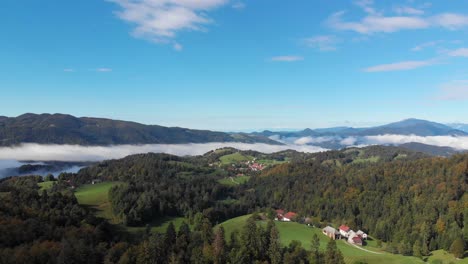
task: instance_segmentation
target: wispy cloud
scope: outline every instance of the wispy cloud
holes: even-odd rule
[[[345,14],[344,10],[331,15],[328,19],[327,24],[331,27],[337,30],[343,30],[354,31],[363,34],[370,34],[382,32],[387,33],[396,32],[401,30],[416,29],[421,29],[428,28],[430,25],[425,19],[417,17],[396,16],[390,17],[371,15],[365,17],[359,21],[351,22],[344,21],[342,18]]]
[[[407,6],[398,6],[400,7],[395,7],[394,10],[396,13],[402,15],[402,14],[411,15],[422,15],[426,12],[424,10],[411,7]]]
[[[182,51],[183,50],[183,46],[182,45],[178,43],[174,43],[173,46],[174,50],[178,51]]]
[[[206,31],[205,26],[214,22],[208,17],[207,13],[228,3],[228,0],[107,0],[118,4],[122,9],[116,12],[117,16],[121,19],[135,25],[132,35],[138,38],[142,38],[159,43],[167,43],[172,41],[180,31]]]
[[[454,80],[456,81],[449,82],[445,84],[441,85],[439,94],[435,97],[436,100],[449,101],[464,101],[468,100],[468,80]]]
[[[454,57],[468,57],[468,48],[458,48],[460,49],[453,50],[448,52],[448,55]]]
[[[75,70],[71,68],[66,68],[62,70],[65,72],[75,72]]]
[[[237,2],[233,3],[231,7],[235,9],[240,10],[246,8],[246,4],[242,2]]]
[[[464,136],[425,136],[427,137],[412,135],[394,135],[390,134],[386,135],[368,136],[364,137],[365,144],[390,144],[397,145],[414,142],[430,145],[439,146],[443,147],[444,146],[451,147],[455,149],[462,150],[468,150],[468,137]]]
[[[344,11],[333,13],[327,20],[326,24],[332,28],[337,30],[348,31],[353,31],[361,34],[390,33],[405,30],[410,30],[425,29],[435,27],[440,27],[451,30],[456,30],[468,27],[468,16],[463,14],[447,13],[440,14],[428,17],[403,15],[395,16],[385,16],[378,14],[369,14],[361,19],[356,21],[345,21],[343,17],[345,13]]]
[[[370,67],[364,69],[365,72],[383,72],[396,71],[413,70],[418,68],[430,66],[435,64],[438,62],[435,60],[423,60],[421,61],[405,61],[387,64],[383,64]]]
[[[97,72],[110,72],[113,70],[110,68],[98,68],[94,70]]]
[[[292,62],[301,61],[305,59],[301,56],[287,55],[289,56],[279,56],[273,57],[269,60],[271,61],[276,62]]]
[[[431,41],[420,44],[416,46],[411,49],[413,51],[421,51],[427,48],[436,46],[437,45],[443,42],[444,41],[438,40],[436,41]]]
[[[320,35],[318,36],[311,37],[303,40],[306,46],[313,48],[315,48],[321,51],[333,51],[337,49],[336,46],[338,40],[335,36],[331,35]]]

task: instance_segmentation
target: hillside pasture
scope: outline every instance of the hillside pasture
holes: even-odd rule
[[[337,246],[343,254],[346,263],[352,264],[361,261],[370,264],[380,264],[384,263],[393,264],[413,264],[424,263],[423,260],[413,257],[387,253],[375,247],[375,243],[368,243],[371,245],[360,247],[354,246],[348,243],[344,240],[337,240]],[[310,250],[312,237],[315,233],[320,238],[320,249],[325,251],[329,238],[322,234],[321,229],[307,226],[303,224],[292,222],[281,222],[275,221],[275,224],[279,231],[281,242],[285,247],[294,240],[299,241],[305,249]],[[236,230],[241,231],[246,221],[251,215],[244,215],[226,221],[214,227],[224,226],[226,237],[230,237],[230,234]],[[266,226],[266,221],[258,221],[258,225]],[[461,263],[465,264],[465,262],[456,262]],[[456,259],[452,258],[452,262]]]

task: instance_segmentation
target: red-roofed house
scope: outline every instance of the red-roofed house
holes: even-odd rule
[[[288,222],[293,220],[297,215],[297,213],[293,212],[290,212],[286,213],[283,217],[283,221],[284,221]]]
[[[345,237],[348,237],[349,236],[349,232],[351,231],[350,227],[349,227],[345,225],[341,225],[339,228],[340,234]]]
[[[277,209],[276,212],[277,216],[276,216],[275,220],[279,221],[283,221],[284,215],[284,210],[282,209]]]
[[[356,235],[357,236],[355,236],[348,240],[348,242],[352,243],[353,244],[362,246],[363,244],[361,237],[360,237]]]

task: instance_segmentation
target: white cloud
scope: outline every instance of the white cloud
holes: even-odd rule
[[[98,68],[94,70],[97,72],[110,72],[113,70],[110,68]]]
[[[444,41],[438,40],[436,41],[431,41],[420,44],[416,46],[411,49],[413,51],[420,51],[424,50],[424,49],[429,47],[433,47],[437,45],[442,42]]]
[[[176,36],[179,31],[205,31],[205,26],[214,22],[207,15],[207,13],[226,4],[229,0],[107,0],[119,5],[122,9],[116,13],[119,18],[136,25],[132,35],[138,38],[142,38],[159,43],[164,43],[171,42]]]
[[[70,68],[66,68],[62,70],[65,72],[75,72],[75,70]]]
[[[242,150],[253,150],[265,153],[271,153],[291,149],[303,152],[318,152],[327,150],[319,147],[303,145],[272,145],[259,143],[255,144],[239,143],[215,143],[191,144],[162,144],[140,145],[93,146],[65,145],[45,145],[29,143],[11,147],[4,147],[0,148],[0,160],[24,160],[47,161],[53,160],[62,161],[97,161],[122,158],[126,156],[134,154],[154,152],[155,153],[165,153],[182,156],[189,155],[201,155],[209,151],[225,147],[231,147]]]
[[[318,49],[321,51],[331,51],[336,50],[336,44],[338,41],[336,37],[331,35],[319,35],[321,36],[316,36],[304,39],[304,42],[306,46]]]
[[[293,140],[294,144],[297,145],[317,144],[318,144],[334,140],[334,137],[324,136],[322,137],[303,137]],[[287,138],[286,141],[288,141]]]
[[[333,28],[339,30],[345,30],[354,31],[363,34],[370,34],[382,32],[386,33],[397,32],[395,31],[414,29],[421,29],[428,28],[431,24],[423,18],[418,17],[398,16],[388,17],[377,15],[370,15],[365,17],[361,20],[356,22],[348,22],[341,20],[345,12],[337,12],[329,17],[327,24]]]
[[[364,71],[369,72],[381,72],[396,71],[411,70],[419,68],[424,67],[430,66],[436,64],[436,60],[425,60],[423,61],[406,61],[394,63],[377,65],[364,69]]]
[[[451,30],[455,30],[463,28],[468,26],[468,16],[466,15],[451,13],[444,13],[432,17],[428,20],[431,20],[434,25],[446,28]]]
[[[454,57],[468,57],[468,48],[461,48],[448,52],[448,55]]]
[[[182,45],[178,43],[174,43],[173,46],[174,50],[178,51],[182,51],[183,50],[183,46]]]
[[[373,6],[374,3],[373,0],[358,0],[353,3],[358,6],[365,12],[369,14],[376,14],[378,13]]]
[[[412,135],[399,135],[385,134],[387,135],[368,136],[364,137],[367,144],[392,144],[397,145],[414,142],[443,147],[444,146],[451,147],[460,150],[468,150],[468,136],[425,136],[427,137]]]
[[[435,100],[457,101],[461,101],[468,100],[468,80],[457,80],[442,85],[440,88],[440,93],[436,96]]]
[[[340,141],[340,144],[343,145],[347,146],[351,146],[355,145],[358,140],[357,137],[350,136],[352,137],[348,137]]]
[[[300,61],[304,60],[304,58],[300,56],[297,56],[289,55],[287,56],[279,56],[273,57],[269,60],[276,62],[291,62]]]
[[[330,27],[337,30],[350,31],[354,31],[361,34],[390,33],[405,30],[410,30],[425,29],[435,27],[440,27],[451,30],[456,30],[468,27],[468,16],[466,15],[451,13],[444,13],[428,17],[403,15],[395,16],[385,16],[378,14],[370,14],[357,21],[345,21],[342,19],[345,13],[344,10],[333,14],[328,18],[327,23]]]
[[[418,15],[422,15],[425,13],[424,10],[411,7],[405,6],[401,6],[399,7],[395,7],[394,10],[397,14]]]
[[[246,4],[242,2],[234,2],[236,3],[232,4],[232,8],[239,10],[244,9],[246,6]]]

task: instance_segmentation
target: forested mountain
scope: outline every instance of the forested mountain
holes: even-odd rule
[[[3,117],[0,118],[0,146],[7,146],[22,143],[63,144],[98,145],[132,144],[185,143],[226,142],[241,142],[250,143],[259,142],[273,144],[281,144],[259,135],[251,135],[243,133],[237,133],[233,134],[203,130],[197,130],[175,127],[166,127],[155,125],[144,125],[139,123],[107,119],[86,117],[78,118],[70,115],[58,114],[25,114],[20,116],[11,118]]]
[[[437,158],[396,147],[373,146],[309,154],[290,151],[269,154],[225,148],[194,157],[180,157],[163,154],[141,154],[94,164],[76,173],[63,173],[49,191],[37,192],[40,177],[16,177],[0,180],[0,222],[4,223],[0,240],[0,263],[14,263],[22,254],[24,262],[32,258],[37,263],[59,263],[62,258],[77,259],[90,258],[91,262],[120,263],[148,263],[152,261],[183,263],[249,263],[276,259],[276,263],[342,263],[342,259],[326,261],[327,253],[305,250],[295,242],[285,249],[275,242],[278,238],[271,224],[258,226],[250,219],[241,234],[233,233],[229,239],[225,238],[223,232],[212,228],[215,224],[237,216],[258,212],[260,221],[267,221],[273,209],[283,208],[298,213],[297,221],[307,220],[317,227],[346,224],[355,230],[361,229],[385,244],[384,250],[405,255],[426,256],[436,249],[453,250],[454,244],[463,249],[468,240],[468,196],[466,192],[468,181],[468,154],[458,154],[448,158]],[[88,207],[80,207],[72,193],[77,187],[95,181],[103,181],[115,183],[108,193],[112,225],[104,219],[95,217]],[[256,161],[272,164],[261,171],[249,171],[250,179],[242,184],[224,184],[221,180],[227,177],[238,177],[237,166],[246,162],[238,157],[248,157]],[[183,217],[189,222],[181,225],[178,232],[170,225],[164,234],[150,234],[149,224],[165,217]],[[135,227],[146,227],[145,232],[132,237],[126,230]],[[334,258],[341,255],[335,250],[330,249]],[[268,247],[273,247],[278,254],[272,254]],[[226,163],[221,162],[227,157],[232,158]]]
[[[420,152],[428,154],[434,156],[443,156],[447,157],[457,153],[459,153],[463,151],[458,151],[450,147],[442,147],[424,144],[420,143],[412,142],[411,143],[407,143],[399,145],[400,148],[402,148]]]
[[[448,250],[453,242],[459,238],[468,239],[468,196],[466,192],[468,180],[468,155],[455,155],[451,158],[427,158],[408,161],[397,160],[377,164],[367,163],[354,163],[344,166],[324,166],[323,160],[315,159],[293,164],[282,164],[264,172],[261,177],[252,178],[245,187],[252,191],[248,196],[251,203],[264,207],[285,208],[297,211],[306,216],[314,216],[319,221],[350,224],[353,228],[367,230],[377,238],[390,243],[389,251],[406,254],[417,244],[419,248],[423,247],[426,251],[441,248]]]

